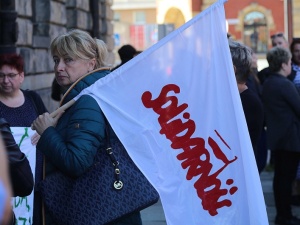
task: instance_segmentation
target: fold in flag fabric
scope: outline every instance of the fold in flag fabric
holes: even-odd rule
[[[268,225],[265,202],[239,95],[235,78],[227,39],[224,6],[225,0],[219,0],[201,13],[148,49],[143,52],[121,67],[83,91],[74,99],[77,100],[81,95],[88,94],[95,98],[131,157],[140,169],[159,192],[168,225]]]

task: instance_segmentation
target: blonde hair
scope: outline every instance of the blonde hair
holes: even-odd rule
[[[106,60],[108,55],[108,51],[105,43],[101,40],[96,38],[92,38],[87,32],[77,29],[73,29],[64,34],[56,37],[51,43],[50,47],[52,55],[57,55],[61,57],[68,55],[73,58],[77,59],[77,58],[86,60],[95,58],[96,62],[95,69],[102,67],[107,66]]]

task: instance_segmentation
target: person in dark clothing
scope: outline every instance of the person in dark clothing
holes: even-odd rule
[[[33,179],[33,175],[30,167],[29,162],[25,155],[20,149],[18,145],[15,141],[13,136],[10,130],[10,126],[4,118],[0,118],[0,129],[1,133],[8,155],[9,164],[9,168],[12,186],[13,192],[13,196],[18,196],[22,197],[27,196],[32,192],[34,183]]]
[[[292,71],[291,73],[288,77],[296,86],[300,91],[300,38],[293,38],[293,40],[290,46],[290,50],[292,55]]]
[[[289,74],[288,79],[292,81],[298,90],[299,93],[300,91],[300,38],[293,38],[293,40],[290,46],[290,50],[292,55],[292,60],[291,58],[292,64],[292,71],[290,75]],[[292,204],[295,205],[300,206],[300,166],[299,164],[297,174],[294,186],[294,191],[292,198]]]
[[[249,77],[252,63],[251,49],[237,42],[233,41],[229,41],[229,45],[235,72],[238,88],[240,95],[244,112],[247,125],[255,157],[257,162],[258,152],[257,154],[258,142],[262,131],[263,125],[264,115],[262,103],[259,98],[257,94],[247,87],[246,82]]]
[[[128,44],[129,45],[124,45],[118,50],[118,54],[119,54],[121,60],[121,64],[120,64],[114,68],[113,67],[112,71],[118,68],[130,60],[139,53],[133,46]]]
[[[272,47],[280,47],[288,49],[289,48],[289,44],[288,41],[282,32],[278,32],[270,36]],[[269,76],[271,73],[271,72],[268,66],[257,73],[257,76],[261,84],[262,85]],[[275,154],[272,150],[270,153],[270,158],[268,166],[269,169],[272,169],[274,166],[274,154]],[[266,135],[265,131],[263,131],[263,135],[267,136]],[[261,143],[264,149],[264,147],[265,143]]]
[[[4,54],[0,56],[0,118],[4,118],[8,122],[11,127],[30,127],[32,122],[40,115],[47,111],[47,110],[40,96],[36,92],[29,90],[22,90],[21,86],[25,78],[24,69],[24,62],[22,56],[15,54]],[[38,211],[41,209],[42,202],[35,188],[34,190],[33,222],[34,225],[41,224]],[[36,154],[35,183],[36,184],[42,179],[43,159],[41,153],[37,151]],[[31,137],[32,144],[35,145],[39,139],[39,135],[36,134]]]
[[[291,72],[291,54],[288,49],[280,47],[275,47],[268,52],[267,57],[271,73],[263,85],[263,90],[262,95],[265,108],[267,125],[267,136],[268,146],[274,153],[274,169],[273,188],[275,204],[277,213],[275,220],[276,225],[300,225],[300,219],[294,216],[293,215],[291,206],[292,186],[295,179],[300,159],[300,95],[295,86],[287,77]]]
[[[12,196],[14,197],[18,196],[23,197],[30,195],[33,189],[34,185],[33,175],[31,169],[29,162],[24,153],[20,151],[19,147],[15,141],[13,136],[10,130],[10,126],[9,125],[4,118],[0,118],[0,129],[1,133],[7,152],[9,164],[9,171],[12,188]],[[15,217],[13,217],[11,224],[15,224]]]
[[[60,86],[56,80],[56,78],[54,78],[52,83],[51,90],[51,98],[56,101],[60,101],[63,94],[64,93],[64,89]]]
[[[281,32],[271,35],[272,48],[277,46],[282,47],[287,49],[289,48],[289,44],[287,40],[282,32]],[[269,67],[267,67],[258,72],[258,77],[260,81],[261,84],[263,84],[265,80],[266,80],[270,73]]]
[[[7,156],[6,149],[4,145],[2,137],[0,132],[0,224],[12,224],[13,212],[12,214],[11,205],[11,201],[12,191],[10,179],[9,174],[8,161]]]
[[[263,123],[261,135],[258,141],[258,144],[256,154],[256,160],[259,173],[263,171],[266,166],[267,162],[268,151],[266,138],[265,119],[264,117],[264,123]],[[261,102],[262,102],[262,86],[257,76],[258,71],[257,68],[257,58],[256,54],[252,51],[251,53],[252,59],[252,61],[249,78],[248,76],[246,83],[246,86],[256,94]]]
[[[105,130],[106,124],[104,115],[96,101],[91,95],[83,95],[70,107],[53,118],[49,113],[45,113],[33,121],[32,128],[42,135],[37,145],[37,150],[43,153],[46,159],[45,168],[45,179],[54,172],[59,171],[72,178],[83,176],[94,164],[94,159],[98,151],[106,145]],[[107,49],[106,45],[102,40],[91,37],[87,32],[77,29],[73,29],[64,34],[57,36],[51,43],[50,48],[54,63],[55,74],[57,82],[67,90],[62,99],[61,106],[76,96],[84,89],[90,86],[110,73],[109,67],[106,67]],[[115,225],[141,225],[142,223],[139,210],[123,217],[111,224]],[[56,219],[47,207],[45,207],[45,225],[51,225],[56,224]],[[78,207],[82,207],[92,215],[93,213],[93,207],[88,209],[78,201]],[[71,46],[66,43],[70,42],[76,43]],[[68,207],[66,204],[61,207]]]

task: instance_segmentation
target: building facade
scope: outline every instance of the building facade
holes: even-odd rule
[[[179,27],[196,15],[217,1],[215,0],[178,0],[174,1],[170,0],[114,0],[113,8],[114,12],[114,29],[116,40],[116,49],[125,44],[131,44],[140,50],[144,50],[175,29]],[[252,48],[257,53],[259,60],[259,70],[267,66],[265,58],[266,53],[271,46],[270,36],[278,32],[282,32],[291,41],[292,37],[300,37],[300,0],[230,0],[225,3],[226,23],[228,31],[232,38],[245,44]],[[138,20],[137,18],[144,18]]]
[[[58,35],[72,28],[77,28],[88,31],[93,36],[101,39],[105,41],[110,52],[109,62],[113,64],[114,58],[112,53],[114,46],[112,18],[113,20],[113,12],[111,8],[112,0],[6,0],[4,1],[0,0],[0,53],[16,52],[23,56],[25,63],[25,80],[22,86],[23,89],[27,89],[36,90],[41,96],[49,111],[51,112],[58,107],[58,103],[50,99],[51,85],[54,78],[53,61],[49,52],[49,48],[51,40]]]
[[[252,47],[255,52],[265,54],[270,46],[270,35],[279,32],[283,32],[288,38],[296,37],[300,37],[300,0],[242,0],[230,0],[225,3],[225,8],[228,30],[233,38],[246,44]],[[182,25],[194,16],[213,4],[216,0],[147,0],[142,1],[132,0],[115,0],[113,6],[114,12],[116,16],[114,23],[118,24],[115,28],[115,32],[119,32],[119,38],[121,44],[127,43],[136,41],[129,38],[135,38],[129,34],[123,36],[121,28],[118,22],[127,24],[126,26],[142,24],[159,24],[157,25],[166,24],[173,25],[174,29]],[[142,23],[136,19],[138,14],[144,13]],[[148,6],[146,11],[143,5]],[[139,5],[134,3],[139,1]],[[125,30],[129,33],[130,29]]]

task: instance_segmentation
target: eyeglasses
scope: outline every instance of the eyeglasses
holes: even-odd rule
[[[0,81],[3,81],[5,78],[6,77],[10,80],[14,80],[17,76],[18,75],[21,73],[16,74],[12,73],[7,74],[1,73],[0,74]]]
[[[276,33],[278,34],[274,34],[270,36],[272,40],[273,39],[277,37],[284,37],[284,34],[282,33]]]

